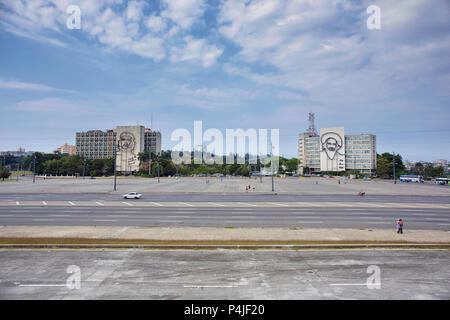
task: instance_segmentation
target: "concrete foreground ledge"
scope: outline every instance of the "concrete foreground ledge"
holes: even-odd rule
[[[438,230],[405,230],[403,234],[397,234],[394,229],[348,229],[332,228],[328,229],[310,228],[306,229],[294,228],[213,228],[207,227],[201,228],[185,227],[141,227],[71,226],[0,226],[0,244],[12,243],[11,239],[47,239],[47,243],[52,243],[51,239],[91,239],[98,243],[102,240],[106,243],[110,243],[114,240],[122,240],[127,243],[146,241],[186,243],[199,242],[230,243],[234,245],[241,243],[253,243],[268,244],[309,243],[352,244],[356,243],[377,244],[450,244],[450,232]]]

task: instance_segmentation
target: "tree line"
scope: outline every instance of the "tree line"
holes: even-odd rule
[[[394,162],[395,164],[395,176],[397,179],[402,175],[410,174],[423,176],[426,179],[430,179],[445,176],[445,169],[441,166],[434,167],[433,164],[429,163],[424,164],[420,163],[416,163],[414,167],[412,167],[410,171],[407,170],[403,162],[402,156],[398,154],[394,156],[393,154],[388,153],[384,153],[377,156],[377,175],[382,178],[394,178]]]
[[[190,175],[210,175],[215,174],[249,176],[252,171],[259,171],[264,167],[270,168],[270,161],[266,162],[265,167],[258,158],[256,164],[250,164],[248,155],[246,155],[244,164],[226,164],[224,160],[222,164],[193,164],[193,153],[189,164],[175,165],[171,158],[171,151],[163,151],[159,154],[153,152],[145,151],[138,154],[138,158],[140,162],[140,169],[135,174],[145,177],[158,177],[158,166],[160,176]],[[37,152],[30,156],[23,157],[20,163],[22,170],[33,171],[34,157],[36,158],[35,169],[37,175],[79,175],[92,176],[109,176],[114,174],[114,158],[89,160],[77,155],[72,156],[56,154],[46,154]],[[421,175],[427,178],[443,177],[445,172],[444,167],[435,167],[430,163],[418,163],[408,172],[403,162],[402,156],[398,154],[383,153],[377,155],[377,162],[376,175],[381,178],[392,179],[394,175],[394,168],[393,164],[395,161],[395,177],[406,174],[412,174]],[[299,163],[297,158],[290,158],[278,157],[279,164],[278,173],[284,174],[296,173]],[[11,174],[9,169],[0,166],[0,179],[7,179]],[[20,160],[16,160],[14,165],[18,167]],[[359,176],[359,171],[349,172]]]
[[[37,175],[83,175],[83,171],[86,176],[105,176],[112,175],[114,170],[114,158],[106,159],[98,159],[92,160],[86,159],[78,155],[68,156],[69,155],[51,154],[46,154],[37,152],[30,156],[24,157],[22,160],[22,167],[24,170],[33,171],[35,165],[35,171]]]

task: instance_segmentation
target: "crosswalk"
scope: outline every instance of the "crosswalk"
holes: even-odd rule
[[[114,201],[94,200],[92,201],[0,201],[0,207],[50,207],[54,206],[61,207],[149,207],[182,207],[186,208],[190,207],[207,208],[291,208],[384,208],[413,209],[435,209],[450,210],[450,204],[416,203],[402,203],[358,202],[229,202],[151,202],[139,200],[129,201]]]

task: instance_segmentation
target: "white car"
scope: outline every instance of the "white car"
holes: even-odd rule
[[[142,194],[135,192],[130,192],[122,196],[126,199],[140,199],[142,195]]]

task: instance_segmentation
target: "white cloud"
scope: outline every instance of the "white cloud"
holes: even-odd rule
[[[387,97],[404,90],[440,79],[446,79],[442,75],[448,73],[450,65],[449,60],[443,57],[450,55],[450,43],[448,17],[450,7],[437,0],[398,1],[380,0],[375,3],[381,7],[382,30],[370,31],[366,29],[367,8],[371,1],[354,2],[329,0],[319,1],[291,1],[287,2],[254,0],[250,2],[235,0],[223,0],[218,17],[219,32],[239,46],[240,50],[233,64],[225,65],[225,70],[231,74],[243,76],[259,83],[290,88],[309,92],[313,99],[326,100],[330,103],[341,101],[362,101],[383,96]],[[258,63],[263,66],[271,66],[270,71],[249,71],[246,62]]]
[[[206,6],[204,0],[162,0],[165,7],[160,16],[170,19],[183,29],[190,29],[193,24],[203,15]]]
[[[223,49],[217,47],[213,45],[208,45],[204,39],[195,39],[191,36],[187,36],[184,38],[185,46],[180,48],[176,47],[173,47],[171,53],[171,62],[193,61],[197,61],[201,62],[204,67],[208,67],[216,63],[219,56],[223,53]]]
[[[145,3],[136,1],[132,0],[134,1],[129,1],[127,5],[126,16],[127,20],[135,21],[139,21],[141,18],[143,14],[143,10],[144,4]]]
[[[70,100],[55,98],[45,98],[47,99],[35,100],[28,100],[17,102],[14,106],[7,108],[13,110],[18,111],[37,112],[41,112],[56,113],[73,115],[92,114],[98,113],[92,110],[94,109],[87,105],[79,103]]]
[[[96,1],[86,0],[6,0],[4,9],[0,9],[0,22],[7,31],[19,36],[60,46],[65,46],[65,42],[70,40],[74,33],[66,29],[66,21],[69,15],[65,12],[69,5],[78,5],[81,10],[81,31],[90,35],[92,39],[98,42],[110,50],[123,50],[147,58],[159,61],[166,57],[166,48],[172,48],[171,61],[188,61],[201,64],[208,67],[214,64],[223,51],[215,45],[207,43],[205,39],[194,39],[187,35],[193,24],[201,20],[206,7],[204,0],[163,0],[161,13],[144,11],[146,5],[145,1],[135,0],[128,1],[124,7],[122,0],[100,0]],[[186,41],[179,41],[185,37]]]
[[[142,37],[139,41],[132,43],[131,50],[135,53],[141,56],[151,58],[157,61],[164,59],[166,55],[162,39],[149,35]]]
[[[51,91],[59,92],[74,93],[74,91],[70,90],[60,89],[40,84],[23,82],[10,80],[6,80],[0,79],[0,88],[3,89],[21,90],[34,91],[52,92]]]
[[[155,32],[159,32],[163,31],[167,28],[167,24],[164,20],[164,19],[159,16],[158,16],[153,15],[149,17],[146,23],[146,26],[150,29]]]
[[[206,97],[212,97],[216,98],[225,97],[226,95],[224,92],[216,88],[205,88],[191,89],[189,85],[184,85],[180,87],[179,93],[183,95],[201,96]]]

